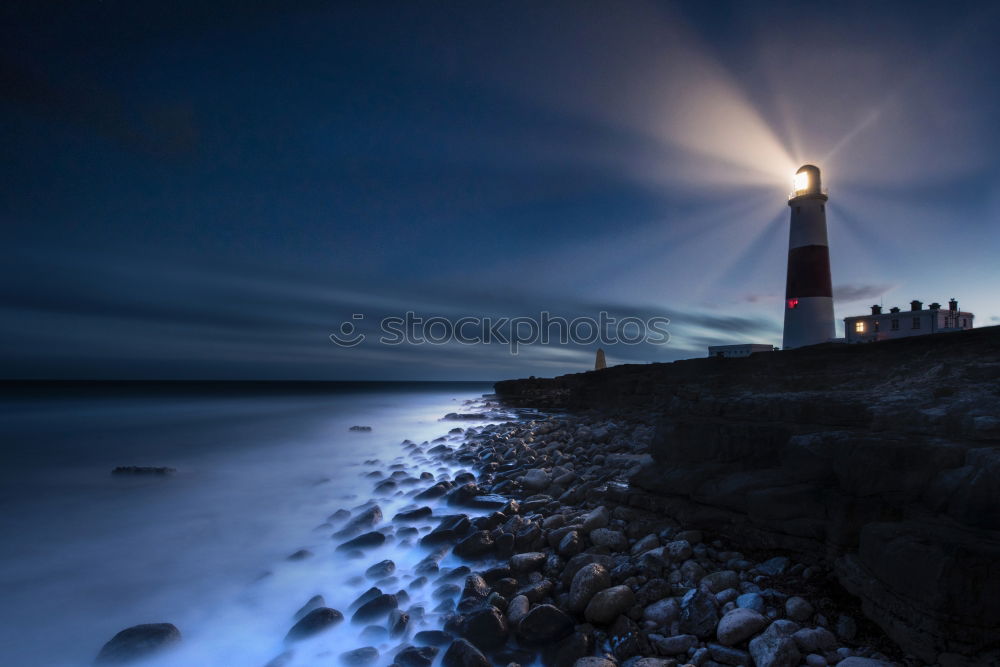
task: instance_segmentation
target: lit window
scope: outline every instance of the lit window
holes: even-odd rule
[[[788,299],[787,301],[787,305],[788,309],[795,309],[798,305],[800,300],[796,299]]]
[[[855,331],[859,333],[863,333],[865,330],[865,323],[862,321],[857,321],[855,324]]]

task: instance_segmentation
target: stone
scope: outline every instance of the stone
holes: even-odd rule
[[[804,653],[820,652],[834,649],[837,645],[837,639],[830,631],[824,628],[803,628],[794,633],[792,637],[795,641],[800,651]]]
[[[516,595],[509,603],[506,612],[510,627],[517,629],[520,622],[527,614],[530,608],[530,602],[526,596],[522,595]]]
[[[328,607],[320,607],[311,611],[296,623],[288,632],[285,638],[286,641],[297,641],[317,634],[333,627],[343,621],[343,613]]]
[[[750,654],[745,651],[726,646],[721,645],[717,643],[708,643],[709,653],[714,661],[722,664],[743,667],[751,667],[752,663]],[[758,667],[764,667],[758,663]]]
[[[462,599],[473,598],[481,600],[487,598],[490,594],[490,588],[483,577],[478,574],[470,574],[465,580],[461,595]]]
[[[651,640],[658,652],[664,655],[674,655],[687,654],[689,650],[695,647],[698,643],[698,637],[690,634],[684,634],[667,637],[663,637],[656,635],[650,635]]]
[[[339,552],[355,549],[364,549],[376,547],[385,543],[387,537],[382,533],[375,531],[366,533],[340,544],[335,550]]]
[[[366,570],[365,575],[367,578],[374,579],[378,579],[386,577],[392,574],[396,568],[395,563],[391,560],[384,560],[371,566]]]
[[[424,646],[418,647],[410,646],[406,646],[399,651],[395,657],[395,663],[403,667],[430,667],[439,651],[436,647],[430,646]]]
[[[548,487],[550,483],[550,477],[543,469],[532,469],[527,472],[522,479],[522,485],[526,488],[533,491],[541,491]]]
[[[699,589],[691,589],[681,600],[680,628],[683,633],[695,635],[703,639],[710,637],[714,634],[719,619],[714,596]]]
[[[635,600],[633,591],[627,586],[619,585],[601,591],[594,595],[586,607],[584,615],[587,621],[599,625],[607,625],[614,621],[620,614],[624,613],[633,606]]]
[[[513,555],[510,559],[510,566],[512,571],[520,573],[525,573],[541,569],[547,558],[546,554],[539,552],[529,552]]]
[[[552,643],[543,648],[541,658],[542,665],[546,667],[573,667],[576,661],[593,653],[593,646],[590,632],[577,631],[557,642]]]
[[[610,587],[612,582],[609,572],[601,564],[591,563],[580,568],[572,580],[569,593],[568,608],[573,613],[582,613],[595,594]]]
[[[172,623],[154,623],[132,626],[119,632],[103,645],[95,661],[99,665],[107,665],[122,664],[146,658],[176,645],[181,641],[181,635],[179,631]]]
[[[764,613],[766,606],[764,599],[759,593],[753,592],[743,594],[737,597],[735,602],[736,602],[737,607],[742,608],[751,609],[759,613]]]
[[[667,597],[657,601],[643,609],[643,619],[650,621],[661,627],[666,627],[680,618],[680,606],[676,599]]]
[[[415,634],[413,638],[416,643],[420,645],[441,646],[449,645],[454,640],[451,634],[442,630],[423,630]]]
[[[614,551],[625,551],[628,547],[628,542],[626,536],[621,532],[605,528],[598,528],[590,532],[590,540],[594,545],[606,547]]]
[[[649,534],[639,540],[632,546],[630,551],[633,556],[637,556],[660,546],[659,539],[656,534]]]
[[[589,656],[578,659],[574,664],[574,667],[618,667],[614,661],[605,658]]]
[[[812,605],[804,598],[797,596],[789,597],[785,604],[785,610],[788,617],[793,621],[802,622],[809,620],[813,616],[814,610]]]
[[[336,537],[348,537],[372,528],[383,520],[383,514],[381,508],[377,505],[373,506],[363,510],[347,523],[341,530],[336,533]]]
[[[316,595],[311,598],[295,613],[293,618],[297,621],[316,608],[326,606],[325,601],[322,595]]]
[[[890,667],[891,663],[874,659],[851,656],[837,663],[838,667]]]
[[[499,610],[491,606],[479,609],[467,615],[462,626],[462,635],[478,648],[489,651],[503,646],[506,642],[508,635],[508,627],[507,620]]]
[[[617,618],[608,631],[608,636],[614,656],[621,662],[633,657],[648,653],[652,650],[647,640],[635,622],[623,615]]]
[[[465,639],[460,638],[453,641],[445,653],[442,659],[442,663],[443,667],[490,667],[490,662],[481,651]]]
[[[723,616],[718,625],[716,633],[719,643],[725,646],[734,646],[754,636],[768,625],[767,619],[759,613],[750,609],[737,608]]]
[[[828,665],[828,661],[821,655],[815,654],[810,654],[805,657],[805,662],[808,667],[825,667]]]
[[[765,633],[751,640],[749,644],[749,651],[757,667],[797,667],[800,663],[800,654],[795,642],[791,638],[774,633],[765,632]]]
[[[393,518],[393,521],[404,522],[409,522],[416,521],[432,516],[432,509],[426,505],[412,510],[402,511],[398,512]]]
[[[578,554],[585,548],[579,531],[572,530],[563,537],[557,548],[558,554],[564,557],[569,558]]]
[[[475,532],[462,540],[454,547],[453,552],[458,557],[469,560],[478,560],[493,551],[494,545],[493,539],[488,531],[483,530]]]
[[[691,544],[688,540],[679,539],[668,542],[664,547],[663,552],[663,557],[674,562],[682,562],[690,558],[693,552]]]
[[[553,605],[543,604],[532,608],[523,618],[518,625],[517,635],[526,646],[545,646],[558,641],[572,634],[575,625],[571,617]]]
[[[610,515],[607,509],[603,506],[599,506],[581,518],[581,531],[588,534],[598,528],[604,528],[610,523]]]
[[[775,557],[764,562],[757,566],[757,571],[768,576],[774,576],[782,574],[790,567],[790,559],[786,557]]]
[[[737,588],[740,583],[739,574],[731,570],[724,570],[705,575],[700,582],[701,585],[707,587],[713,594],[731,588]]]
[[[338,660],[343,664],[349,667],[358,667],[368,665],[377,661],[379,657],[379,651],[374,647],[368,646],[341,653]]]
[[[390,611],[388,618],[388,626],[389,636],[395,638],[405,635],[408,629],[410,620],[410,615],[397,608]]]
[[[398,600],[396,595],[390,594],[380,594],[361,605],[355,612],[352,617],[352,623],[368,622],[379,619],[388,615],[390,611],[398,607]]]

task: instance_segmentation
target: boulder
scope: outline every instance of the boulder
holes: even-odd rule
[[[379,656],[379,652],[375,647],[367,646],[345,652],[339,655],[339,661],[343,664],[349,667],[361,667],[372,664],[378,660]]]
[[[801,656],[794,640],[789,637],[780,635],[776,632],[767,632],[751,640],[749,644],[749,651],[757,667],[797,667],[800,663]]]
[[[793,621],[802,622],[809,620],[812,616],[814,612],[813,606],[804,598],[797,596],[789,597],[785,604],[786,615]]]
[[[311,611],[296,623],[288,632],[285,638],[286,641],[297,641],[317,634],[333,627],[343,621],[343,613],[328,607],[320,607]]]
[[[625,551],[628,547],[628,542],[626,536],[621,532],[605,528],[598,528],[590,532],[590,540],[594,545],[606,547],[613,551]]]
[[[611,623],[620,615],[624,613],[633,606],[635,601],[634,594],[628,586],[618,585],[601,591],[594,595],[586,607],[584,615],[588,622],[600,625],[607,625]]]
[[[490,667],[490,662],[481,651],[468,641],[460,638],[453,641],[445,653],[442,659],[442,663],[443,667]]]
[[[611,587],[612,581],[609,572],[601,564],[591,563],[580,568],[572,580],[569,593],[568,608],[571,612],[582,613],[596,593]]]
[[[573,633],[574,622],[567,614],[553,605],[543,604],[532,608],[518,625],[518,636],[526,646],[547,646],[564,638]]]
[[[418,647],[410,646],[406,646],[399,651],[395,657],[395,663],[403,667],[430,667],[439,651],[436,647],[430,646],[424,646]]]
[[[390,594],[380,594],[361,605],[355,612],[352,617],[352,623],[370,622],[379,619],[388,615],[390,611],[398,607],[398,600],[396,595]]]
[[[714,596],[699,589],[692,589],[681,599],[680,630],[686,634],[692,634],[704,639],[711,637],[714,633],[719,619]]]
[[[723,616],[717,627],[717,638],[720,644],[727,646],[734,646],[750,638],[765,628],[768,624],[767,619],[759,613],[750,609],[737,608]]]
[[[122,664],[146,658],[175,645],[181,641],[181,635],[179,631],[172,623],[155,623],[132,626],[119,632],[102,647],[95,661],[99,665],[107,665]]]
[[[467,615],[462,626],[462,635],[478,648],[488,651],[499,648],[505,644],[508,636],[508,626],[507,621],[503,614],[496,608],[489,606],[477,610]]]

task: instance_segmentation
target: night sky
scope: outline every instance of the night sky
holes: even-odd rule
[[[0,141],[2,145],[0,371],[7,378],[487,379],[572,372],[592,367],[595,346],[529,346],[513,357],[504,345],[385,346],[371,340],[346,350],[327,337],[356,312],[369,327],[385,315],[532,316],[544,310],[562,316],[670,317],[669,344],[608,347],[608,363],[664,361],[703,355],[711,343],[780,343],[791,175],[805,161],[819,165],[830,194],[828,218],[837,318],[864,313],[872,302],[899,306],[957,298],[982,327],[1000,322],[1000,38],[1000,5],[993,2],[392,3],[198,2],[12,2],[0,9]]]

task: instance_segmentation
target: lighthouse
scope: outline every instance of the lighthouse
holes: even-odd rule
[[[794,191],[788,202],[791,210],[784,321],[783,348],[790,349],[826,342],[835,337],[835,327],[825,205],[828,199],[821,186],[820,170],[816,166],[807,164],[798,169],[794,178]]]

